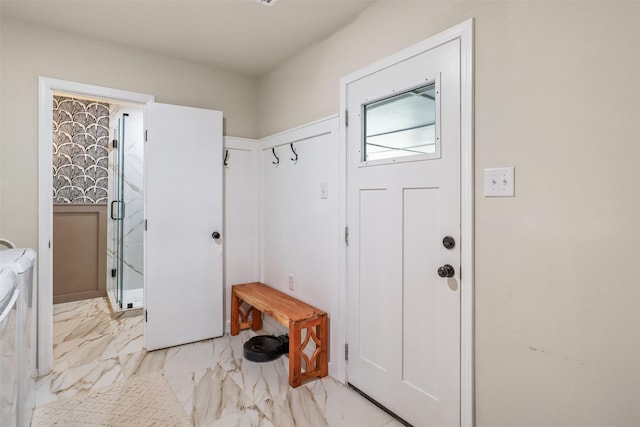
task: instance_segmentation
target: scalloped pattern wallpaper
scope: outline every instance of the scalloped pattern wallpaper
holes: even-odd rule
[[[109,104],[100,102],[62,96],[54,96],[53,105],[53,203],[74,204],[106,204],[108,183],[107,168],[108,160],[109,122]]]

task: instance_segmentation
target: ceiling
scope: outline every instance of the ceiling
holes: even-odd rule
[[[5,17],[168,56],[206,64],[219,68],[252,76],[260,76],[305,48],[325,38],[350,22],[376,0],[279,0],[268,7],[255,0],[74,0],[0,0],[0,14]]]

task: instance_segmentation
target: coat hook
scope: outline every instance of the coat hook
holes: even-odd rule
[[[224,163],[223,161],[224,166],[228,166],[228,164],[229,150],[227,149],[225,150]]]
[[[297,163],[298,157],[298,155],[294,149],[293,144],[292,142],[290,145],[292,151],[295,156],[295,158],[292,157],[291,160],[295,163]]]
[[[276,161],[271,163],[275,164],[273,165],[278,165],[280,161],[277,155],[276,156],[275,147],[273,147],[272,150],[273,156],[275,157]]]

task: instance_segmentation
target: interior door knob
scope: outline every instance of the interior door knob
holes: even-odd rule
[[[222,236],[221,235],[218,231],[215,231],[214,233],[213,231],[212,238],[217,240],[218,239]]]
[[[437,272],[440,277],[445,278],[449,278],[454,276],[455,272],[454,267],[448,264],[444,264],[446,265],[439,267]]]

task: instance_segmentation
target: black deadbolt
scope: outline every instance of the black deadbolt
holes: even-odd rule
[[[213,239],[218,239],[222,236],[221,235],[219,232],[215,231],[212,235]]]
[[[455,275],[455,271],[453,267],[449,264],[445,264],[445,265],[439,268],[437,272],[440,277],[445,278],[449,278],[454,276]]]
[[[444,247],[447,249],[453,249],[455,246],[455,240],[454,238],[450,236],[445,236],[442,242]]]

